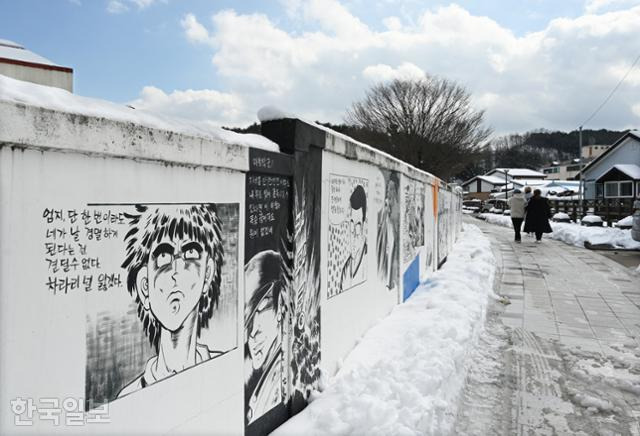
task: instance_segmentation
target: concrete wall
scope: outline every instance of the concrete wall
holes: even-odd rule
[[[4,75],[16,79],[43,85],[56,87],[64,89],[73,93],[73,73],[70,71],[65,71],[43,67],[43,68],[32,66],[4,62],[0,60],[0,75]]]
[[[0,433],[162,434],[266,434],[304,407],[322,372],[331,375],[367,328],[402,301],[443,262],[460,229],[460,197],[439,180],[367,146],[298,120],[282,120],[263,124],[263,134],[281,144],[282,154],[110,120],[65,113],[0,101],[0,343],[0,403]],[[47,404],[61,424],[44,419]],[[103,414],[109,423],[87,422]],[[75,413],[80,425],[69,426]],[[30,425],[16,426],[18,417]]]

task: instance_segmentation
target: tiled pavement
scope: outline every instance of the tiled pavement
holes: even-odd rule
[[[629,270],[596,252],[544,238],[541,243],[535,243],[533,238],[523,235],[523,243],[514,243],[511,229],[480,223],[483,231],[490,234],[499,249],[493,251],[502,267],[500,282],[500,294],[508,297],[511,303],[502,314],[502,320],[505,325],[526,330],[544,338],[558,340],[569,345],[578,344],[585,348],[603,350],[602,346],[632,340],[640,344],[640,277],[631,275]]]
[[[467,414],[479,423],[484,412],[474,404],[487,402],[481,398],[502,397],[508,400],[490,403],[493,416],[486,421],[492,423],[482,431],[468,434],[550,435],[565,434],[587,435],[594,434],[640,435],[640,396],[635,392],[640,386],[640,278],[624,267],[596,252],[547,239],[538,244],[525,234],[522,243],[514,243],[512,230],[475,220],[467,219],[471,223],[478,225],[491,241],[498,268],[496,274],[496,292],[508,299],[508,304],[492,304],[488,319],[489,344],[501,339],[500,328],[491,325],[493,320],[506,329],[507,341],[504,347],[495,347],[495,367],[500,367],[500,374],[493,374],[493,379],[498,381],[491,395],[482,395],[488,383],[480,382],[480,401],[474,400]],[[466,395],[473,399],[474,386],[469,386]],[[512,404],[503,408],[499,404]]]

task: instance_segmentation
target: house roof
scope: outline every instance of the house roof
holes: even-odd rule
[[[613,166],[601,176],[597,179],[600,180],[608,174],[615,169],[627,175],[632,179],[636,180],[640,180],[640,166],[633,164],[617,164]]]
[[[461,185],[468,185],[468,184],[477,179],[479,179],[491,184],[496,185],[504,185],[505,181],[501,178],[492,176],[481,175],[477,175],[466,181]]]
[[[535,179],[517,179],[512,181],[514,184],[522,186],[538,186],[547,184],[548,182],[547,180]]]
[[[603,159],[616,148],[628,138],[633,138],[640,143],[640,137],[633,132],[629,131],[622,136],[615,142],[603,153],[593,160],[584,166],[582,172],[583,172],[594,165],[598,162]]]
[[[58,65],[47,59],[25,48],[25,47],[10,40],[0,39],[0,62],[43,68],[71,72],[72,69]]]
[[[500,172],[504,174],[507,170],[509,175],[516,177],[546,177],[546,175],[540,172],[533,170],[525,168],[495,168],[486,174],[491,174],[495,172]]]

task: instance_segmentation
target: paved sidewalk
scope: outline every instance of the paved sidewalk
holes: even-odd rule
[[[466,390],[467,401],[474,403],[476,397],[503,396],[502,403],[511,404],[511,410],[498,412],[496,400],[484,412],[481,405],[467,412],[467,421],[494,422],[479,430],[467,431],[472,427],[465,421],[462,427],[467,434],[521,434],[640,435],[640,278],[625,267],[595,252],[547,239],[538,244],[524,234],[522,243],[513,243],[513,230],[466,217],[466,222],[478,225],[490,239],[497,262],[496,292],[506,298],[502,304],[493,304],[489,314],[485,343],[493,346],[492,364],[479,360],[476,366],[487,369],[477,378],[481,387],[470,385]],[[485,394],[491,383],[499,387],[489,387],[492,396]]]
[[[493,238],[499,249],[495,254],[502,269],[500,293],[510,299],[511,303],[502,315],[503,324],[512,327],[518,327],[548,339],[555,339],[567,344],[577,344],[588,348],[606,351],[601,347],[627,341],[636,341],[640,346],[640,278],[630,275],[628,269],[595,252],[547,239],[538,244],[525,235],[522,243],[513,243],[511,229],[484,224],[481,229]]]

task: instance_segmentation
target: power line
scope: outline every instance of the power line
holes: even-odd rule
[[[633,69],[640,59],[640,55],[638,55],[633,63],[629,69],[626,73],[612,90],[606,98],[591,115],[579,126],[582,127],[597,115],[597,114],[607,103],[626,79],[627,77]]]

